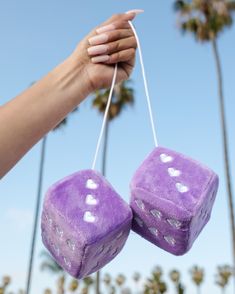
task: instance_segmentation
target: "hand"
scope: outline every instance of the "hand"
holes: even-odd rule
[[[131,12],[125,14],[118,14],[113,16],[100,26],[95,29],[80,42],[72,56],[76,56],[77,61],[83,64],[83,69],[85,70],[86,80],[88,81],[90,92],[92,92],[100,88],[107,88],[111,86],[114,69],[114,64],[118,63],[118,70],[116,83],[120,82],[129,78],[135,63],[135,53],[137,45],[133,32],[128,22],[134,19],[134,18],[139,11]]]

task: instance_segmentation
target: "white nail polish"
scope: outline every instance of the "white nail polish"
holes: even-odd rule
[[[134,10],[130,10],[126,12],[126,14],[133,13],[137,14],[136,15],[144,12],[144,10],[140,9],[132,9]]]
[[[96,30],[97,33],[99,34],[110,31],[115,30],[115,25],[113,24],[108,24],[110,25],[103,26],[97,29]]]
[[[108,41],[108,35],[104,33],[104,34],[97,35],[89,39],[88,40],[89,44],[93,46],[93,45],[97,45],[105,43]]]

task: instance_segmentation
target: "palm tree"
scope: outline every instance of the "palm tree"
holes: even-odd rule
[[[144,290],[144,294],[161,294],[166,293],[167,289],[167,287],[166,283],[162,280],[162,276],[163,274],[162,270],[158,265],[153,271],[151,277],[147,279],[147,282],[145,283]]]
[[[141,274],[139,272],[135,272],[132,277],[135,284],[136,290],[137,293],[139,287],[139,283],[141,279]]]
[[[47,270],[48,271],[53,274],[59,275],[59,277],[57,281],[57,293],[60,294],[64,294],[65,292],[64,288],[66,276],[65,277],[65,273],[61,266],[58,265],[47,251],[43,251],[40,256],[44,258],[40,266],[40,269],[43,271]]]
[[[225,291],[231,277],[233,273],[232,268],[230,266],[226,265],[222,266],[218,266],[217,271],[218,271],[216,275],[216,283],[221,289],[221,293],[224,294],[225,294]]]
[[[39,172],[38,185],[37,190],[36,205],[34,215],[34,221],[32,234],[31,241],[31,245],[29,259],[27,278],[26,285],[26,294],[30,293],[31,282],[32,278],[33,266],[35,251],[38,223],[39,219],[39,215],[41,204],[41,199],[43,180],[44,171],[45,157],[47,138],[47,134],[42,140],[41,151],[40,159]],[[61,127],[66,125],[68,117],[66,117],[54,128],[53,132],[54,131],[61,128]],[[76,107],[73,111],[73,112],[77,110],[77,108]]]
[[[72,279],[69,285],[69,290],[70,292],[74,292],[79,288],[79,284],[78,280],[74,279]]]
[[[193,281],[197,288],[197,293],[200,294],[201,292],[201,284],[203,283],[204,279],[204,271],[203,269],[198,267],[199,266],[194,266],[190,271],[191,277]]]
[[[83,285],[84,283],[83,291],[87,293],[89,293],[90,286],[91,287],[94,283],[94,281],[92,277],[90,276],[83,278]]]
[[[11,277],[9,276],[4,276],[2,279],[2,285],[0,287],[0,294],[2,294],[6,293],[6,291],[8,287],[11,283]]]
[[[118,292],[122,292],[123,288],[123,284],[124,285],[126,281],[126,277],[122,274],[119,274],[116,278],[115,280],[116,284],[118,287],[120,291]]]
[[[112,278],[110,274],[106,273],[103,278],[103,282],[105,286],[107,291],[106,291],[107,293],[110,292],[111,285],[112,281]]]
[[[179,271],[174,269],[175,270],[171,270],[169,275],[171,280],[175,285],[176,291],[177,294],[183,294],[184,292],[184,288],[181,283],[180,280],[180,273]]]
[[[233,265],[235,268],[235,230],[234,209],[232,189],[228,144],[226,121],[226,117],[224,104],[223,78],[222,73],[221,62],[217,44],[218,37],[224,30],[226,28],[231,26],[233,22],[232,14],[235,10],[235,1],[229,0],[193,0],[189,1],[183,0],[175,1],[175,9],[179,12],[180,18],[180,27],[183,32],[189,32],[193,34],[197,40],[204,43],[209,42],[211,43],[215,60],[218,83],[218,92],[220,111],[221,126],[223,142],[223,152],[225,169],[226,179],[226,184],[228,200],[231,228],[233,254]]]
[[[53,274],[64,274],[64,271],[62,267],[56,263],[56,262],[47,251],[42,251],[40,255],[43,259],[40,265],[40,267],[41,271],[45,271],[45,270]]]
[[[126,81],[115,85],[113,98],[111,102],[107,121],[105,126],[104,135],[103,149],[102,156],[102,167],[101,169],[104,176],[106,175],[106,168],[107,150],[109,131],[109,122],[116,118],[121,114],[124,109],[128,104],[133,105],[134,101],[134,96],[133,89],[127,86],[128,81]],[[97,108],[99,112],[103,115],[105,111],[110,90],[109,88],[104,90],[98,90],[94,93],[95,96],[92,102],[93,107]],[[96,294],[100,294],[100,270],[96,274]]]

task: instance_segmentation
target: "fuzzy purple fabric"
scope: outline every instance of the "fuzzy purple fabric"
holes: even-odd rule
[[[199,234],[210,218],[212,208],[218,188],[218,176],[211,170],[199,163],[181,154],[162,147],[156,147],[137,170],[131,182],[131,206],[134,214],[132,229],[137,233],[159,247],[167,251],[176,255],[183,255],[190,249]]]
[[[124,245],[130,232],[132,220],[132,212],[130,208],[101,174],[92,170],[84,170],[71,175],[61,180],[50,187],[46,195],[43,207],[41,227],[43,242],[56,261],[63,269],[76,278],[83,278],[100,269],[114,258],[120,252]]]

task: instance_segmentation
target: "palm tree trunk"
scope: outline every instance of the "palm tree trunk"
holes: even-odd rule
[[[42,141],[41,150],[40,164],[39,171],[38,187],[37,192],[37,198],[35,210],[34,219],[34,223],[32,237],[31,244],[30,257],[29,261],[27,279],[26,290],[26,294],[30,294],[31,281],[33,268],[33,264],[35,251],[35,247],[37,232],[37,230],[39,215],[41,200],[41,192],[42,188],[43,176],[45,157],[46,143],[47,137],[45,136]]]
[[[197,294],[201,294],[201,289],[200,285],[197,285]]]
[[[106,174],[106,165],[107,155],[107,151],[109,128],[109,121],[108,119],[105,126],[104,135],[103,151],[102,156],[102,175],[105,176]],[[99,270],[96,274],[96,294],[100,294],[100,272]]]
[[[225,165],[226,183],[230,216],[230,219],[232,238],[233,262],[233,266],[235,269],[235,230],[234,209],[233,198],[231,180],[231,176],[229,159],[228,142],[227,136],[226,119],[224,103],[223,82],[221,64],[218,50],[217,43],[215,39],[213,39],[212,42],[213,51],[216,63],[216,67],[218,80],[219,102],[220,110],[221,125],[223,142],[223,146],[224,162]]]

